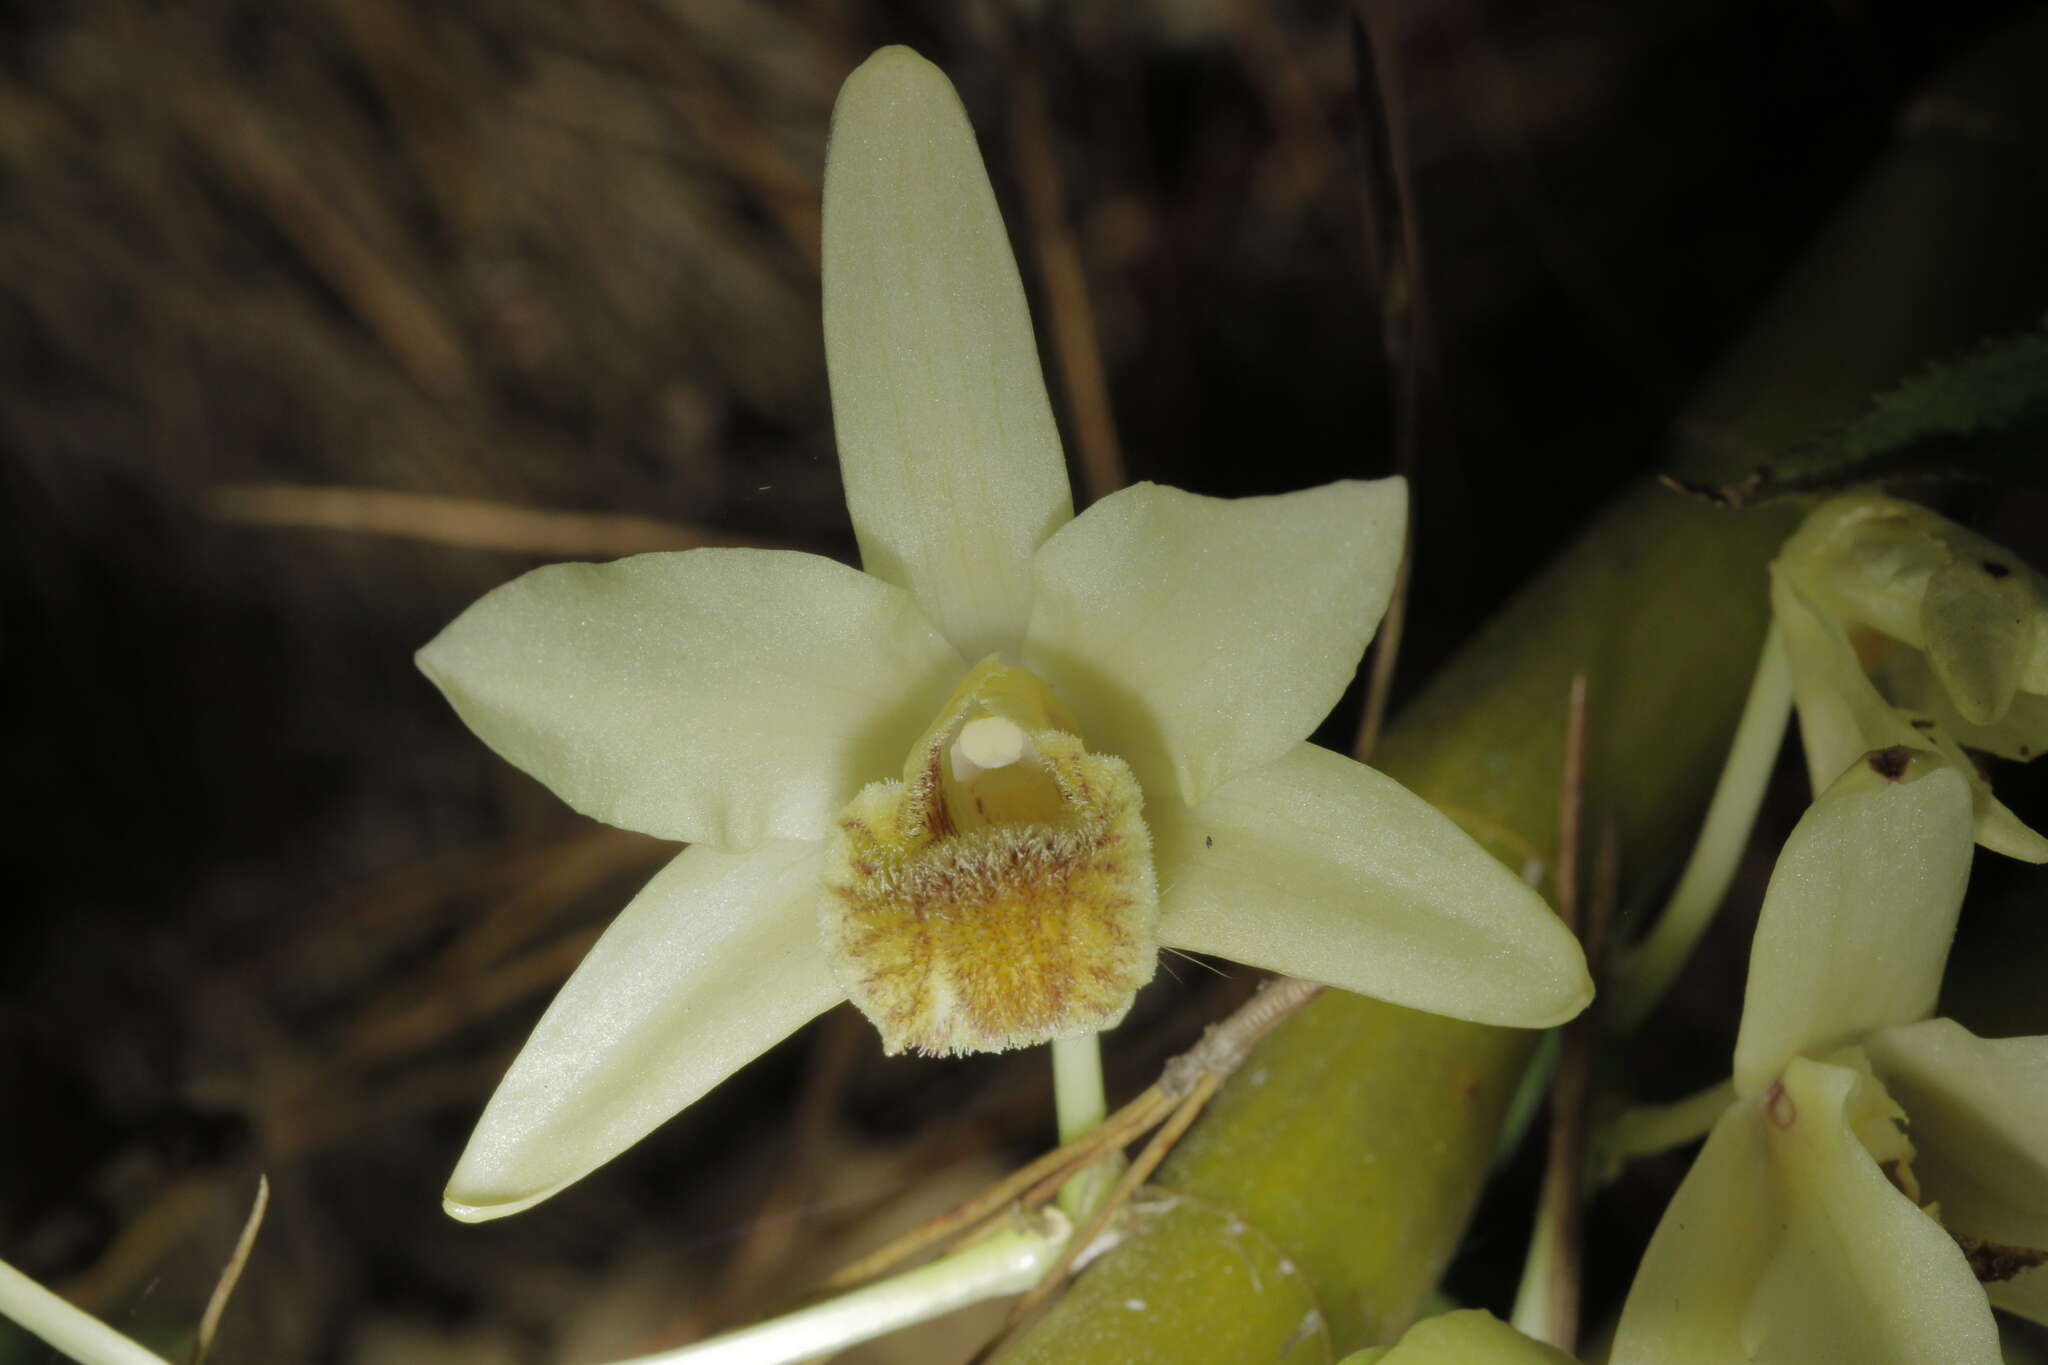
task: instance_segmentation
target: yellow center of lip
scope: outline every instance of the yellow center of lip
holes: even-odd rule
[[[906,759],[903,779],[870,784],[843,811],[831,835],[821,918],[825,948],[840,984],[880,1031],[886,1050],[943,1053],[1001,1050],[1107,1028],[1118,1022],[1155,968],[1157,893],[1141,791],[1121,758],[1087,751],[1072,717],[1041,678],[991,657],[968,673]]]

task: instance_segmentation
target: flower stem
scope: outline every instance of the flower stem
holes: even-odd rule
[[[12,1320],[62,1354],[85,1365],[167,1365],[164,1359],[53,1293],[6,1262],[0,1260],[0,1315]]]
[[[1612,1028],[1630,1031],[1655,1008],[1704,935],[1731,884],[1780,749],[1791,709],[1792,693],[1790,667],[1775,623],[1766,636],[1747,699],[1697,841],[1666,908],[1647,935],[1618,961],[1608,1008]]]
[[[1090,1033],[1076,1037],[1054,1039],[1051,1044],[1058,1135],[1062,1144],[1076,1140],[1101,1124],[1107,1112],[1098,1033]],[[1077,1225],[1083,1223],[1115,1184],[1122,1159],[1113,1153],[1093,1163],[1064,1184],[1058,1196],[1058,1205]]]
[[[1525,1335],[1538,1340],[1548,1340],[1553,1330],[1553,1309],[1551,1289],[1559,1252],[1557,1219],[1542,1216],[1540,1209],[1526,1252],[1524,1265],[1510,1317],[1510,1324]]]
[[[674,1349],[614,1363],[618,1365],[782,1365],[837,1351],[987,1299],[1017,1294],[1032,1288],[1062,1251],[1074,1227],[1058,1210],[1047,1210],[1018,1220],[992,1236],[931,1263],[772,1320]]]

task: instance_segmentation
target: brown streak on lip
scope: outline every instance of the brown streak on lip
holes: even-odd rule
[[[1897,782],[1903,778],[1909,765],[1913,751],[1905,746],[1894,746],[1873,752],[1868,759],[1871,769],[1888,781]]]

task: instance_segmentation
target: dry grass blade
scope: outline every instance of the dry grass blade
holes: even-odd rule
[[[1004,1211],[1013,1201],[1028,1206],[1046,1201],[1076,1171],[1147,1131],[1170,1112],[1175,1101],[1156,1085],[1111,1115],[1100,1127],[1036,1159],[967,1202],[927,1222],[829,1276],[819,1287],[826,1290],[842,1288],[879,1276],[931,1246]]]
[[[176,90],[176,110],[187,132],[270,217],[301,254],[348,303],[418,386],[441,402],[472,407],[481,389],[473,364],[455,330],[433,300],[393,260],[389,245],[371,240],[333,209],[332,202],[259,116],[229,93],[226,84],[192,82]]]
[[[1418,227],[1408,187],[1406,151],[1397,135],[1395,109],[1388,96],[1391,72],[1382,73],[1382,47],[1375,43],[1368,23],[1354,12],[1351,25],[1354,76],[1363,134],[1363,190],[1366,249],[1375,277],[1381,324],[1381,349],[1392,376],[1392,440],[1397,471],[1408,479],[1411,500],[1401,562],[1390,601],[1375,637],[1363,715],[1352,753],[1361,762],[1369,761],[1383,730],[1403,631],[1414,550],[1415,516],[1413,502],[1421,460],[1425,333],[1418,265]]]
[[[837,1271],[819,1286],[823,1291],[838,1289],[872,1279],[955,1234],[974,1229],[1015,1203],[1028,1208],[1047,1201],[1075,1172],[1132,1141],[1164,1119],[1172,1137],[1159,1152],[1161,1159],[1201,1107],[1179,1118],[1190,1095],[1210,1093],[1240,1065],[1258,1039],[1321,992],[1321,985],[1290,978],[1275,978],[1222,1022],[1210,1027],[1196,1046],[1165,1064],[1160,1080],[1088,1133],[1037,1158],[972,1199]]]
[[[208,495],[209,510],[220,520],[255,525],[367,533],[467,549],[485,549],[545,558],[605,559],[646,552],[718,546],[762,545],[759,541],[719,534],[688,525],[639,516],[533,508],[485,500],[391,490],[329,486],[248,484],[219,486]]]
[[[688,38],[659,17],[652,7],[615,0],[599,0],[598,17],[615,31],[622,56],[659,77],[664,94],[680,119],[756,199],[794,253],[816,274],[821,264],[821,225],[817,183],[794,165],[744,108],[722,89],[715,72],[697,54]]]
[[[1079,1256],[1095,1242],[1174,1147],[1219,1088],[1224,1076],[1216,1071],[1203,1072],[1122,1177],[1087,1225],[1071,1238],[1061,1256],[1032,1290],[1018,1299],[1011,1311],[1007,1327],[1014,1328],[1058,1291]]]
[[[1598,1029],[1590,1009],[1566,1026],[1551,1098],[1551,1124],[1538,1217],[1548,1223],[1551,1252],[1543,1286],[1545,1339],[1568,1354],[1576,1351],[1581,1297],[1583,1200],[1587,1108]],[[1587,738],[1587,678],[1582,672],[1574,676],[1569,694],[1557,861],[1557,911],[1568,927],[1579,933],[1589,962],[1597,973],[1596,949],[1582,910],[1580,855]],[[1609,900],[1614,881],[1614,846],[1611,826],[1604,839],[1596,903]]]
[[[246,1265],[267,1210],[269,1191],[267,1175],[259,1175],[257,1191],[248,1216],[200,1321],[191,1358],[191,1365],[201,1365],[216,1335],[221,1317]]]
[[[1411,505],[1402,554],[1390,600],[1374,637],[1363,712],[1351,755],[1361,762],[1368,762],[1384,729],[1405,621],[1407,593],[1413,559],[1413,514]]]
[[[1099,339],[1079,246],[1066,211],[1043,82],[1035,59],[1021,53],[1016,64],[1011,132],[1033,254],[1047,302],[1055,353],[1089,501],[1098,500],[1128,483],[1128,476],[1117,433]]]

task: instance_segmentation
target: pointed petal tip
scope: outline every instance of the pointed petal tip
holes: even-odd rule
[[[959,111],[958,118],[966,119],[958,94],[945,71],[906,45],[890,45],[878,49],[845,77],[834,107],[835,123],[850,107],[892,104],[906,99]]]
[[[455,1184],[451,1183],[442,1196],[444,1214],[457,1221],[470,1224],[480,1224],[522,1212],[546,1200],[559,1190],[559,1186],[527,1197],[493,1202],[470,1202],[457,1197]]]
[[[1522,1027],[1537,1028],[1548,1028],[1561,1026],[1570,1022],[1591,1006],[1597,993],[1589,971],[1584,967],[1581,959],[1580,979],[1564,1005],[1554,1014],[1538,1022],[1532,1022]]]
[[[1975,842],[1990,851],[2029,864],[2048,863],[2048,839],[2021,821],[2002,803],[1986,794],[1980,797],[1974,825]]]
[[[944,78],[938,67],[908,45],[892,44],[877,49],[856,68],[849,81],[857,78],[869,81],[888,79],[923,79],[934,73]]]

